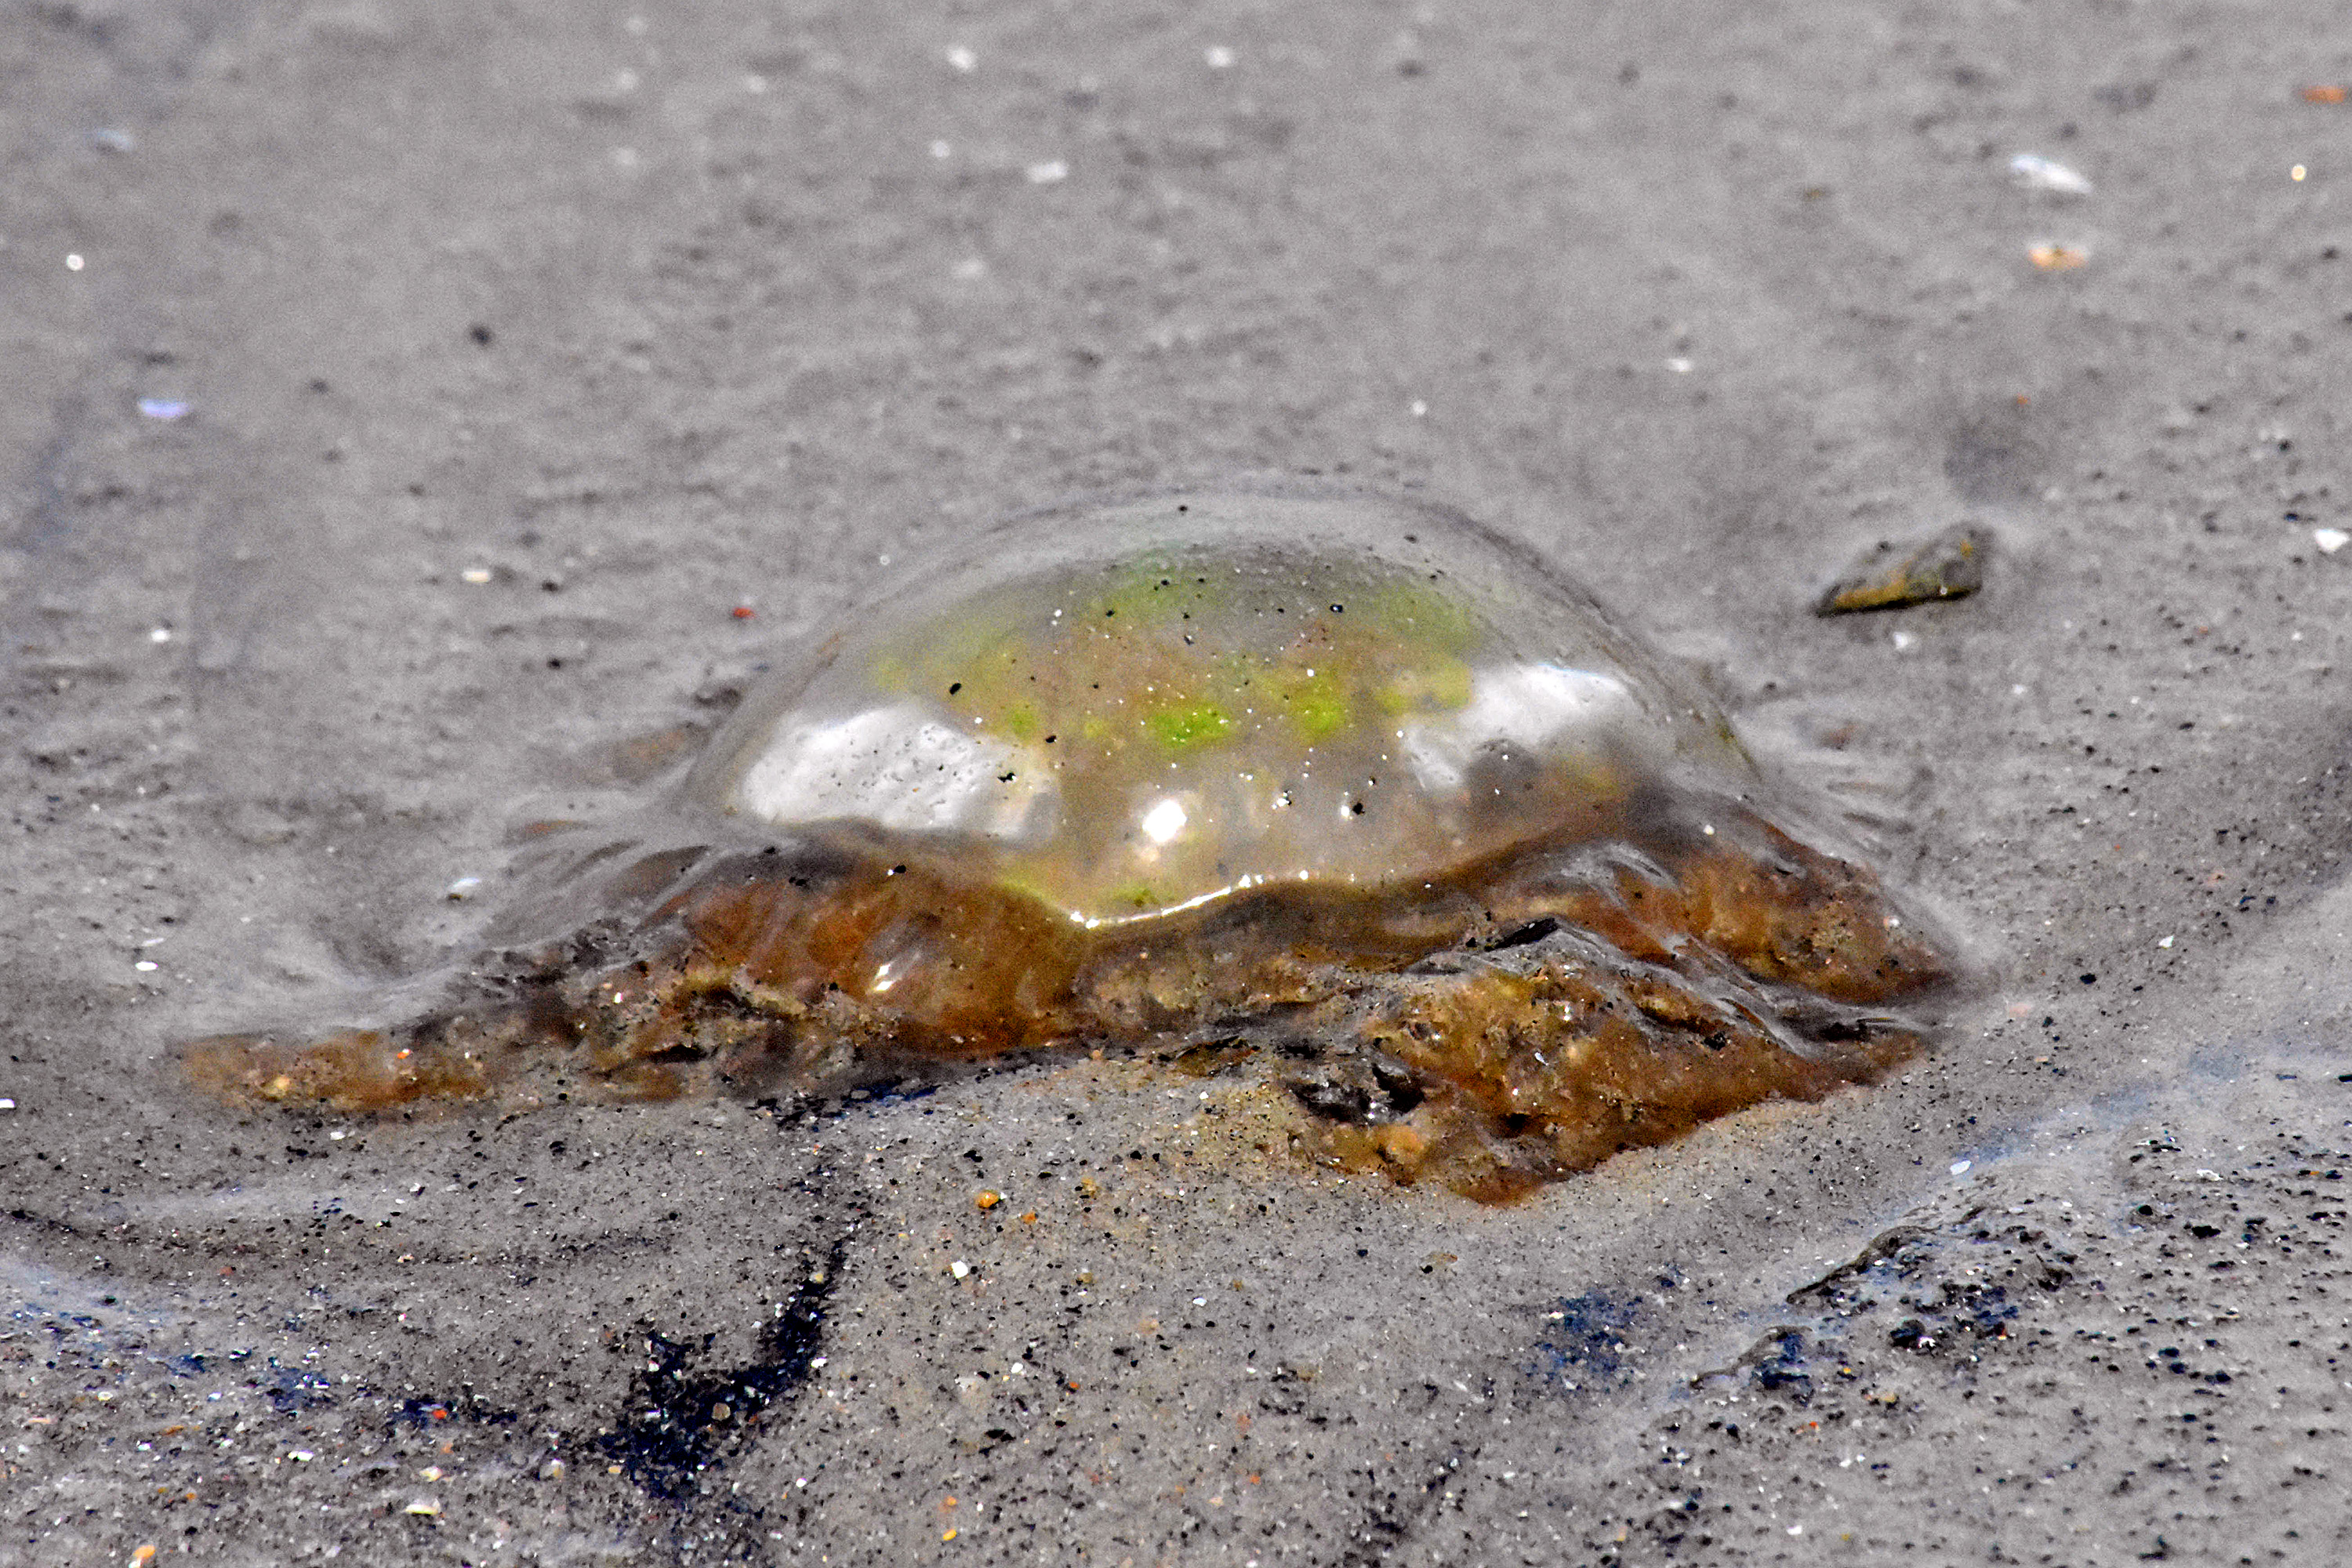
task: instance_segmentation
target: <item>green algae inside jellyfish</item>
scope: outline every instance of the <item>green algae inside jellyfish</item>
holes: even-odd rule
[[[1704,773],[1715,793],[1742,793],[1749,773],[1719,716],[1611,629],[1586,597],[1524,549],[1443,510],[1359,495],[1236,494],[1160,496],[1032,518],[982,539],[970,558],[877,603],[754,693],[688,782],[689,798],[777,831],[850,832],[1027,892],[1084,926],[1132,921],[1293,883],[1363,892],[1417,889],[1533,842],[1612,836],[1678,776]]]

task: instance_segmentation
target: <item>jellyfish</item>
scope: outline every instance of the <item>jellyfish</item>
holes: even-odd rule
[[[1880,1074],[1916,1051],[1961,972],[1950,942],[1771,787],[1707,697],[1613,626],[1587,595],[1535,552],[1441,506],[1346,490],[1274,487],[1140,497],[1044,511],[980,534],[963,557],[880,597],[775,666],[664,797],[625,819],[553,834],[482,952],[442,980],[434,1005],[361,1025],[212,1037],[185,1053],[198,1081],[229,1098],[349,1113],[480,1099],[722,1095],[814,1102],[992,1058],[1118,1047],[1180,1063],[1254,1061],[1289,1094],[1311,1159],[1498,1202],[1769,1099],[1811,1100]]]

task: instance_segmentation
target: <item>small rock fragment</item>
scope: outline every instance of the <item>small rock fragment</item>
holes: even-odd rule
[[[1978,591],[1983,584],[1984,563],[1990,541],[1987,531],[1963,523],[1915,542],[1882,542],[1862,556],[1824,590],[1814,604],[1815,614],[1824,616],[1899,607],[1936,600],[1959,597]]]
[[[2088,195],[2095,190],[2092,182],[2074,169],[2040,154],[2022,153],[2012,157],[2010,165],[2012,177],[2017,183],[2029,188],[2069,195]]]

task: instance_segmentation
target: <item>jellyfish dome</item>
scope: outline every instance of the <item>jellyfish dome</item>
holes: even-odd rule
[[[961,563],[886,599],[774,675],[719,738],[688,785],[691,797],[746,822],[781,830],[863,829],[988,873],[1087,927],[1162,916],[1258,889],[1304,884],[1373,890],[1444,879],[1533,840],[1610,835],[1669,781],[1700,773],[1736,791],[1748,770],[1719,714],[1608,626],[1590,600],[1524,549],[1447,510],[1381,500],[1239,494],[1163,497],[1024,521]]]

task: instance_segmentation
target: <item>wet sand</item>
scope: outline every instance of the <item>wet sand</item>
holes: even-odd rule
[[[2352,34],[2338,8],[1952,7],[1887,19],[1839,8],[1056,10],[110,5],[0,16],[0,303],[10,834],[1,1124],[0,1562],[217,1561],[1373,1563],[2331,1561],[2343,1553],[2347,1308],[2346,723],[2347,491],[2348,106],[2300,89],[2352,79]],[[1547,552],[1718,693],[1753,748],[1977,945],[1988,983],[1900,1081],[1742,1114],[1498,1210],[1288,1159],[1271,1092],[1120,1056],[1024,1065],[808,1119],[705,1101],[374,1121],[236,1113],[187,1091],[172,1042],[393,982],[470,949],[533,822],[622,812],[661,785],[775,650],[998,515],[1085,492],[1246,472],[1333,474],[1454,504]],[[1858,549],[1974,521],[1993,535],[1985,591],[1948,604],[1823,621],[1808,606]],[[2021,152],[2086,175],[2087,195],[2020,184]]]

